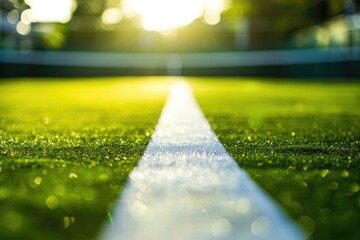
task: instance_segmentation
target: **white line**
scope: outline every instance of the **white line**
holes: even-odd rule
[[[241,239],[248,240],[256,239],[289,240],[305,239],[302,232],[291,222],[273,202],[249,177],[235,162],[219,141],[204,117],[193,96],[189,85],[183,81],[178,81],[173,86],[168,100],[154,134],[145,152],[138,165],[132,172],[128,183],[124,190],[121,198],[113,213],[113,225],[106,227],[104,233],[100,239],[111,240],[117,239],[130,240],[194,240],[225,239],[234,240]]]

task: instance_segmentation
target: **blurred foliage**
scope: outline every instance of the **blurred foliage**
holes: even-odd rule
[[[66,50],[93,50],[110,51],[114,50],[125,51],[202,51],[216,50],[221,51],[227,50],[270,48],[286,47],[286,41],[295,36],[299,30],[307,29],[335,18],[353,14],[360,11],[360,0],[345,1],[341,0],[303,0],[299,1],[287,0],[229,0],[229,7],[222,15],[222,21],[214,26],[207,26],[202,19],[195,20],[190,26],[179,29],[176,34],[164,36],[158,33],[146,33],[142,28],[138,17],[130,18],[121,16],[122,20],[113,24],[104,24],[101,17],[106,10],[113,7],[121,8],[121,0],[77,0],[75,10],[70,21],[65,24],[55,24],[53,31],[43,32],[41,25],[50,25],[33,23],[31,36],[23,36],[16,34],[15,25],[11,26],[15,29],[2,33],[4,39],[0,39],[0,45],[6,48],[19,47],[27,50],[29,43],[22,43],[24,39],[32,41],[32,48],[38,49],[55,48],[62,48]],[[12,8],[18,9],[20,13],[29,7],[21,0],[17,1],[3,0],[1,13],[5,16]],[[249,45],[242,46],[235,41],[239,30],[249,35]],[[249,23],[249,29],[243,27],[240,22],[246,19]],[[12,43],[15,37],[20,43]],[[298,44],[297,47],[309,47],[304,45]],[[310,32],[310,37],[317,33]],[[347,5],[347,1],[353,3]]]
[[[287,33],[315,25],[345,13],[345,1],[333,0],[303,0],[299,1],[287,0],[269,0],[265,1],[261,0],[233,0],[233,3],[225,15],[233,16],[234,17],[243,16],[255,19],[260,23],[259,29],[264,28],[271,32]],[[360,1],[356,0],[354,3],[354,10],[357,11],[360,9]]]
[[[286,82],[282,80],[248,79],[194,80],[192,84],[201,107],[220,140],[242,168],[246,169],[255,181],[273,197],[304,230],[309,239],[360,239],[359,225],[360,221],[360,141],[360,132],[358,128],[360,121],[360,83],[301,81]]]

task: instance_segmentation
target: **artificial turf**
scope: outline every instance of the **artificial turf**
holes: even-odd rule
[[[307,237],[311,239],[360,239],[360,161],[359,157],[360,137],[360,82],[332,82],[311,80],[295,81],[260,79],[238,79],[192,79],[191,82],[200,105],[220,140],[242,168],[246,169],[256,182],[272,196],[304,230]]]
[[[95,239],[102,225],[107,218],[111,219],[109,213],[112,206],[118,197],[130,172],[143,153],[157,122],[168,92],[169,83],[157,78],[133,78],[111,79],[98,78],[89,80],[81,79],[17,79],[1,80],[0,86],[0,239],[38,240],[47,239],[77,239]]]
[[[13,79],[0,81],[0,239],[94,239],[109,215],[111,207],[118,197],[129,173],[143,153],[153,131],[168,93],[169,82],[159,78],[133,78],[111,79],[95,78],[90,80],[80,79]],[[190,80],[201,106],[221,141],[236,160],[305,230],[308,236],[315,239],[360,239],[360,203],[359,122],[360,84],[345,82],[293,81],[258,79],[212,79],[205,78]]]

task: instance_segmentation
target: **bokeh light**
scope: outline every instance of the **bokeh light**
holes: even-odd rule
[[[71,18],[72,13],[76,6],[76,2],[73,0],[50,0],[52,1],[46,0],[24,0],[31,8],[31,13],[26,13],[31,15],[31,22],[59,22],[64,23],[68,22]]]
[[[27,24],[21,21],[17,23],[16,28],[17,32],[22,35],[26,35],[30,33],[31,28],[30,24]]]
[[[9,23],[14,24],[18,21],[19,17],[19,14],[17,10],[15,9],[13,10],[11,10],[7,15],[7,19]]]
[[[189,25],[195,20],[204,16],[204,22],[210,25],[214,25],[220,22],[220,15],[227,5],[227,0],[156,0],[152,1],[144,0],[124,0],[123,5],[124,11],[126,16],[129,17],[139,16],[141,19],[141,24],[144,29],[150,31],[167,32],[165,31],[173,30],[179,27]]]
[[[117,7],[112,7],[114,8],[109,8],[104,11],[101,18],[103,23],[107,25],[117,24],[118,23],[122,20],[123,16],[121,9]]]

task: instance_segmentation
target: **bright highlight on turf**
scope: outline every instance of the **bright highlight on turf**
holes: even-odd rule
[[[182,239],[305,239],[300,231],[253,182],[244,171],[240,169],[233,159],[226,151],[217,138],[198,106],[192,94],[190,87],[184,82],[180,81],[175,83],[151,141],[137,168],[131,173],[129,182],[123,193],[122,197],[113,213],[113,225],[108,227],[101,239]]]

